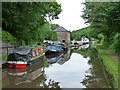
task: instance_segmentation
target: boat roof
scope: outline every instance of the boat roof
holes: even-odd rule
[[[29,53],[31,51],[32,47],[20,47],[15,49],[14,48],[14,53],[20,54],[21,55],[25,55]]]

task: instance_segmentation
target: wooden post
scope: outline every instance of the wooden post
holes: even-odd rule
[[[7,48],[7,57],[8,55],[8,46]]]
[[[7,58],[8,56],[8,44],[6,42],[7,54]]]

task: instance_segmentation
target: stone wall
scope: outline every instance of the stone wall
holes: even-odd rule
[[[57,32],[57,39],[60,41],[65,40],[67,44],[70,44],[70,33],[68,32]]]

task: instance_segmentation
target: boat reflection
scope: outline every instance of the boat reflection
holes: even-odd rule
[[[63,64],[70,59],[71,54],[71,50],[72,49],[68,48],[67,52],[56,62],[61,65]]]
[[[82,45],[78,48],[81,49],[88,49],[90,45],[89,44],[85,44],[83,45]]]
[[[70,55],[71,53],[69,48],[66,52],[60,54],[56,53],[57,54],[46,55],[47,59],[47,62],[51,64],[56,63],[60,64],[61,66],[63,64],[70,59]]]
[[[41,82],[44,78],[45,80],[44,73],[44,64],[43,60],[38,61],[40,62],[35,63],[28,67],[23,69],[8,69],[7,72],[7,77],[9,78],[7,78],[9,82],[8,86],[5,87],[10,88],[8,87],[12,88],[22,88],[23,87],[28,88],[32,87],[31,88],[35,87],[38,82],[35,81],[37,81]],[[6,83],[3,83],[3,89],[5,85],[4,84]]]
[[[49,64],[53,64],[57,62],[63,55],[63,53],[60,54],[56,53],[57,54],[46,55],[47,59],[47,61]]]
[[[5,75],[5,79],[4,77],[3,79],[4,83],[3,81],[2,88],[60,88],[59,82],[56,81],[52,79],[47,77],[47,75],[45,71],[45,68],[49,68],[45,66],[45,65],[47,61],[49,65],[50,64],[57,63],[61,65],[65,63],[70,57],[70,49],[68,49],[68,51],[64,53],[56,55],[47,56],[47,58],[45,57],[40,60],[37,62],[33,64],[31,64],[31,66],[26,67],[28,68],[18,69],[8,69],[1,74],[3,74],[3,78]]]

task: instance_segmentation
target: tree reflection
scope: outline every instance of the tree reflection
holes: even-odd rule
[[[48,83],[46,78],[42,83],[39,84],[39,87],[42,88],[60,88],[60,87],[59,83],[61,82],[57,82],[51,79],[48,80]]]
[[[91,48],[90,48],[88,52],[88,54],[90,57],[92,59],[87,62],[92,66],[88,71],[92,73],[90,75],[86,75],[82,82],[81,83],[88,88],[94,88],[92,87],[97,88],[107,88],[111,87],[109,81],[109,79],[107,75],[103,65],[102,64],[101,60],[98,59],[97,51],[95,49]]]

